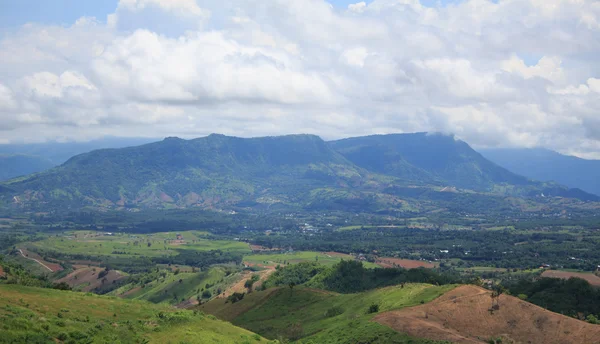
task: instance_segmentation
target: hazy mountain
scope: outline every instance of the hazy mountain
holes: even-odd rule
[[[0,144],[0,155],[26,155],[36,157],[51,162],[54,166],[59,165],[65,162],[70,158],[76,155],[99,149],[108,148],[119,148],[139,145],[157,141],[157,139],[145,138],[131,138],[109,137],[83,142],[53,142],[26,144]]]
[[[483,156],[496,163],[514,172],[528,177],[534,179],[544,181],[553,181],[574,188],[579,188],[587,192],[600,195],[600,160],[590,160],[582,159],[577,157],[564,155],[550,150],[537,148],[539,149],[492,149],[480,150]]]
[[[343,155],[358,166],[368,170],[401,178],[423,182],[434,182],[440,184],[475,190],[491,190],[496,184],[527,185],[535,184],[526,178],[513,173],[491,162],[475,151],[466,143],[451,136],[439,134],[416,133],[414,134],[401,134],[377,135],[351,138],[330,142],[332,146]]]
[[[19,155],[0,155],[0,181],[24,175],[26,175],[38,172],[43,171],[55,166],[50,160],[35,156],[22,155],[18,154]]]

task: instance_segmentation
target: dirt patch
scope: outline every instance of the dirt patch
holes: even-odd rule
[[[121,297],[126,298],[126,297],[135,293],[142,289],[141,286],[139,286],[134,288],[133,288],[125,292],[124,293],[119,295]]]
[[[46,261],[40,256],[36,253],[31,251],[26,250],[28,249],[19,248],[18,250],[21,255],[25,258],[36,262],[42,266],[49,271],[54,272],[60,271],[64,270],[62,266],[59,264]]]
[[[248,291],[244,286],[245,282],[254,274],[259,274],[259,280],[254,283],[254,290],[261,286],[264,281],[276,270],[274,269],[268,269],[262,271],[256,272],[252,272],[248,271],[242,272],[240,280],[226,289],[222,294],[216,297],[219,298],[226,298],[231,295],[235,292],[242,293]]]
[[[384,268],[401,267],[408,269],[423,267],[426,268],[434,268],[437,266],[433,263],[427,262],[428,261],[412,260],[395,258],[387,257],[380,257],[376,262],[376,264]]]
[[[541,277],[546,277],[553,278],[568,279],[574,277],[583,279],[587,281],[592,285],[596,286],[600,286],[600,277],[597,276],[591,273],[582,273],[562,271],[552,270],[547,270],[542,273]]]
[[[6,274],[2,266],[0,264],[0,278],[6,277]]]
[[[457,343],[485,343],[491,338],[504,338],[503,343],[586,344],[600,343],[600,326],[591,324],[555,313],[508,295],[501,295],[499,299],[499,309],[491,311],[491,293],[483,288],[472,286],[460,286],[429,303],[419,306],[379,314],[373,320],[390,327],[395,330],[417,337],[435,340],[445,340]]]
[[[79,289],[86,292],[91,291],[101,286],[110,284],[125,277],[118,271],[114,270],[110,270],[106,275],[99,279],[99,274],[105,269],[98,267],[83,267],[85,268],[78,269],[72,272],[63,278],[56,281],[58,283],[64,282],[75,289]]]

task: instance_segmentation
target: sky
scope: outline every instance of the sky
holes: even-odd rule
[[[178,137],[191,138],[216,133],[246,137],[298,133],[314,133],[326,139],[375,134],[427,131],[452,134],[476,147],[542,147],[587,158],[600,158],[600,51],[600,1],[590,0],[375,0],[364,2],[341,0],[117,0],[88,1],[72,0],[0,0],[0,143],[87,140],[105,136]]]

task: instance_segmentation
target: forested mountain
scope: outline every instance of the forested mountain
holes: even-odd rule
[[[24,175],[26,175],[43,171],[55,166],[50,160],[36,156],[22,155],[19,154],[15,155],[0,155],[0,181]]]
[[[296,135],[254,138],[238,138],[215,134],[192,140],[173,138],[140,146],[117,149],[103,149],[75,156],[62,165],[45,172],[8,181],[3,186],[15,192],[4,192],[4,201],[21,205],[59,203],[71,207],[93,206],[110,207],[199,207],[207,209],[221,209],[233,207],[254,208],[338,209],[348,211],[395,211],[415,208],[406,199],[422,201],[443,199],[447,202],[475,202],[475,195],[480,208],[488,197],[514,196],[537,197],[541,195],[569,197],[585,200],[597,200],[594,196],[578,190],[571,190],[556,184],[535,182],[507,171],[482,157],[465,143],[450,136],[420,133],[363,137],[327,142],[314,135]],[[457,197],[439,196],[440,191],[452,191]]]
[[[434,181],[440,184],[475,190],[490,190],[494,185],[503,183],[515,185],[533,185],[534,183],[526,178],[515,174],[491,162],[475,151],[466,143],[448,135],[421,133],[406,134],[377,135],[344,139],[331,142],[332,147],[358,166],[373,171],[405,179],[426,182]]]
[[[489,149],[481,150],[482,155],[488,159],[516,173],[541,181],[554,181],[572,188],[578,188],[590,193],[600,195],[600,160],[587,160],[572,156],[563,155],[553,151],[545,149],[535,148],[537,149]]]

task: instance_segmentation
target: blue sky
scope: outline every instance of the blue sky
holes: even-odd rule
[[[70,24],[82,16],[92,16],[100,20],[104,21],[107,14],[113,13],[117,5],[118,0],[19,0],[0,0],[0,27],[12,27],[19,26],[28,22],[33,22],[41,24]],[[426,6],[445,5],[459,0],[421,0],[421,3]],[[353,3],[361,2],[357,0],[329,0],[335,7],[344,8]],[[369,3],[373,0],[366,0],[365,2]]]

